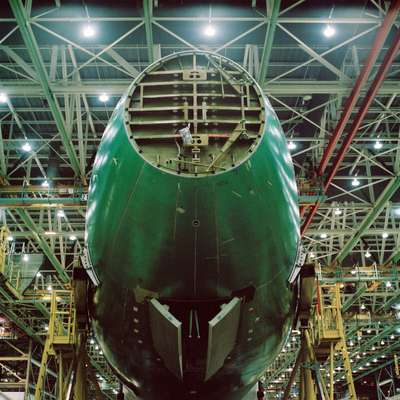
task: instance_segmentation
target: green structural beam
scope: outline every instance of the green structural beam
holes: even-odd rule
[[[389,257],[385,263],[385,265],[390,265],[388,264],[394,263],[395,264],[399,262],[400,258],[400,247],[399,247],[395,249],[395,250]]]
[[[33,339],[41,343],[43,343],[43,342],[39,336],[34,332],[32,328],[23,321],[16,313],[0,302],[0,311],[5,315],[12,321],[29,336]],[[5,290],[1,287],[0,288],[0,293],[4,298],[5,300],[10,301],[11,299],[10,297]]]
[[[149,64],[154,62],[153,44],[152,17],[153,11],[152,0],[143,0],[143,8],[145,24],[146,39],[147,45],[148,56]]]
[[[82,206],[86,204],[82,199],[78,197],[74,198],[57,197],[49,198],[43,198],[21,197],[13,197],[1,198],[0,196],[0,208],[13,208],[35,206],[49,206],[49,207],[57,205],[58,206]]]
[[[5,305],[0,304],[0,311],[5,315],[30,337],[36,341],[43,344],[43,340],[27,325],[12,311],[8,309]]]
[[[77,156],[66,128],[65,122],[57,100],[55,96],[51,91],[46,70],[35,38],[29,22],[29,18],[23,5],[21,0],[8,0],[18,25],[23,39],[35,69],[38,78],[54,118],[64,146],[73,170],[77,176],[79,176],[84,184],[86,184],[86,180],[84,171],[81,171]]]
[[[367,284],[365,282],[365,284],[360,286],[354,295],[345,302],[342,307],[342,312],[346,312],[352,305],[360,299],[367,290],[368,288]]]
[[[258,81],[261,86],[263,85],[266,78],[268,69],[273,42],[277,23],[279,14],[280,4],[280,0],[269,0],[268,4],[271,9],[270,18],[266,33],[262,56],[260,65]]]
[[[380,307],[375,311],[377,312],[386,311],[390,309],[394,304],[399,303],[400,303],[400,292],[396,294],[388,300]]]
[[[38,228],[32,219],[29,215],[26,210],[22,209],[16,209],[15,211],[22,220],[27,227],[27,228],[31,230],[32,234],[36,241],[39,245],[44,253],[56,270],[62,282],[67,283],[70,279],[66,272],[65,272],[64,268],[56,256],[55,256],[50,247],[47,243],[41,236]]]
[[[359,228],[355,234],[351,237],[343,248],[338,254],[333,262],[341,263],[346,257],[353,249],[356,245],[365,232],[372,224],[382,211],[390,199],[394,194],[400,187],[400,175],[391,180],[379,197],[369,213],[361,223]]]

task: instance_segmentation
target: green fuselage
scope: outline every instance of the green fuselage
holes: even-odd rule
[[[294,265],[299,241],[299,221],[296,184],[291,160],[279,122],[269,103],[265,98],[265,131],[259,144],[247,160],[227,171],[207,176],[182,176],[164,171],[146,161],[130,143],[124,120],[124,98],[116,109],[106,130],[95,161],[89,194],[87,217],[87,245],[92,263],[100,280],[91,297],[91,316],[96,336],[107,359],[120,378],[140,397],[146,399],[241,399],[279,352],[291,326],[295,303],[288,282],[288,277]],[[231,298],[234,292],[255,288],[254,296],[243,301],[236,346],[221,369],[207,382],[201,373],[202,355],[206,346],[206,329],[201,318],[201,338],[188,339],[188,325],[185,306],[210,301],[210,307]],[[182,381],[166,369],[153,347],[148,318],[147,301],[138,301],[136,289],[167,302],[183,301],[176,311],[183,320],[184,364],[188,365]],[[200,360],[193,360],[193,354]]]

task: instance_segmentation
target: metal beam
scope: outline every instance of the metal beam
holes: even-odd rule
[[[360,224],[358,229],[354,235],[348,240],[343,248],[337,255],[334,261],[341,263],[345,258],[352,250],[364,234],[366,230],[370,227],[377,217],[380,214],[387,203],[400,187],[400,176],[395,178],[388,184],[379,197],[371,210]]]
[[[261,61],[260,66],[260,70],[258,78],[258,81],[261,86],[263,85],[266,79],[273,43],[275,32],[279,14],[280,4],[280,0],[271,0],[272,4],[271,13],[269,23],[267,28],[266,33]]]
[[[29,65],[13,50],[9,47],[8,46],[0,45],[0,50],[2,50],[19,66],[29,75],[35,80],[38,80],[36,72],[32,69],[30,65]]]
[[[64,119],[60,110],[58,102],[51,90],[48,79],[47,73],[42,60],[35,37],[31,28],[27,14],[21,0],[9,0],[9,3],[19,27],[23,39],[31,58],[43,90],[54,118],[64,146],[73,170],[76,175],[80,177],[83,183],[86,184],[86,178],[84,173],[80,169],[79,162],[74,148],[66,128]]]
[[[143,7],[145,26],[146,37],[147,47],[148,58],[149,64],[153,63],[154,61],[154,56],[153,49],[154,47],[152,25],[153,9],[152,0],[143,0]]]
[[[312,81],[290,80],[288,79],[266,84],[263,91],[267,94],[271,94],[288,97],[298,97],[299,95],[314,94],[345,95],[351,88],[349,84],[335,81]],[[84,80],[82,78],[82,82],[60,80],[50,84],[51,92],[56,95],[71,94],[83,94],[95,96],[103,93],[106,86],[108,95],[121,96],[126,90],[133,80],[129,79],[120,79],[116,80],[108,79],[102,80],[100,86],[98,81]],[[27,96],[40,97],[44,96],[44,91],[40,85],[20,80],[11,79],[2,81],[2,87],[10,97],[23,97]],[[391,79],[384,82],[379,91],[379,96],[392,95],[395,93],[400,93],[400,81]],[[366,93],[366,87],[361,93]],[[189,46],[193,48],[191,44],[185,43]]]
[[[39,229],[35,223],[26,210],[22,209],[16,209],[15,212],[19,216],[26,226],[32,233],[32,235],[44,253],[56,270],[62,282],[66,283],[70,281],[70,279],[61,263],[53,253],[50,247],[46,241],[42,237]]]

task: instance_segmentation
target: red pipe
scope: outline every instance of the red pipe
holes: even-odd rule
[[[305,232],[308,228],[311,222],[319,207],[320,203],[320,201],[317,201],[311,208],[311,209],[307,215],[307,216],[300,230],[301,237],[303,237]]]
[[[349,97],[346,101],[342,115],[336,127],[333,135],[322,157],[318,170],[318,175],[322,176],[325,170],[336,145],[350,117],[363,85],[366,81],[376,61],[377,57],[394,22],[400,7],[400,0],[395,0],[386,15],[381,27],[376,35],[373,46],[368,56],[366,63],[363,68]],[[337,171],[342,160],[364,117],[373,98],[383,81],[385,75],[396,55],[400,40],[397,32],[394,43],[388,51],[375,79],[367,93],[364,102],[352,124],[350,132],[342,146],[334,162],[329,175],[323,187],[325,193]],[[319,207],[321,201],[317,201],[311,208],[301,228],[301,238],[309,226]]]
[[[359,97],[362,87],[366,82],[371,71],[375,63],[380,51],[395,20],[400,6],[400,0],[395,0],[392,3],[376,36],[372,47],[365,64],[356,82],[350,95],[347,99],[344,106],[344,110],[325,151],[322,157],[318,170],[318,175],[322,176],[333,153],[334,149],[344,130]]]
[[[356,117],[351,126],[350,131],[344,141],[333,163],[332,167],[324,184],[324,193],[328,189],[343,159],[367,112],[374,98],[383,82],[386,75],[397,54],[400,49],[400,28],[395,37],[393,44],[387,52],[371,86],[366,95]]]

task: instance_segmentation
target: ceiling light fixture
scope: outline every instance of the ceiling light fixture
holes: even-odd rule
[[[324,36],[328,38],[329,38],[335,35],[336,31],[334,27],[332,25],[328,24],[325,28],[323,32]]]
[[[297,146],[296,143],[295,143],[292,141],[291,140],[288,144],[288,148],[289,150],[293,150],[296,149]]]
[[[356,187],[360,185],[360,181],[355,177],[352,181],[352,186]]]
[[[27,142],[25,142],[22,147],[22,150],[26,152],[30,152],[32,150],[32,146]]]
[[[377,149],[378,150],[382,148],[383,146],[383,145],[378,139],[374,144],[374,149]]]
[[[65,213],[64,211],[60,209],[60,210],[57,211],[57,215],[58,217],[63,218],[65,217]]]
[[[109,100],[109,96],[105,93],[103,93],[99,96],[99,100],[102,102],[107,102]]]
[[[5,93],[1,92],[0,95],[0,103],[6,103],[8,99],[7,95]]]
[[[216,31],[214,27],[214,26],[209,23],[205,28],[204,30],[204,34],[207,36],[211,37],[215,35]]]
[[[84,37],[89,38],[95,36],[96,31],[95,30],[91,24],[89,24],[84,27],[82,32]]]

